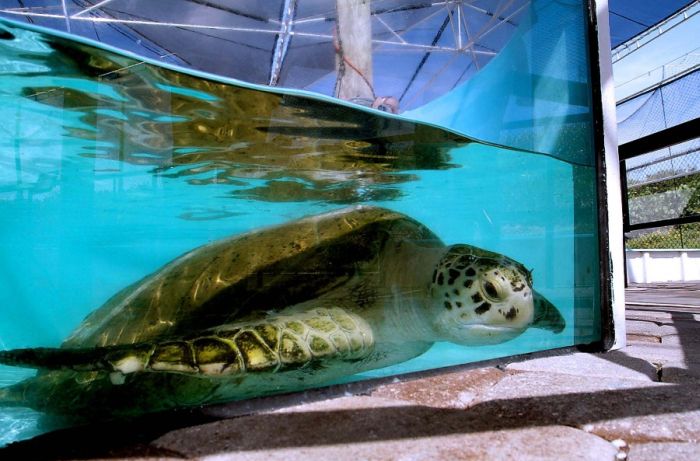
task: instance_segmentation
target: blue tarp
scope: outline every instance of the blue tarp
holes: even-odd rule
[[[559,1],[533,0],[518,31],[506,47],[481,72],[449,93],[417,109],[404,113],[404,115],[466,133],[478,139],[551,155],[573,163],[588,164],[592,162],[591,114],[586,36],[585,10],[579,1]]]
[[[681,77],[628,100],[617,106],[618,126],[618,136],[620,144],[628,142],[700,117],[700,70],[696,70]]]

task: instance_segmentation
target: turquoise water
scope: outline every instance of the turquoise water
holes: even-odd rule
[[[474,348],[440,343],[416,359],[347,379],[385,376],[595,341],[600,335],[598,320],[595,174],[591,166],[569,163],[546,155],[485,144],[436,128],[309,98],[256,91],[145,64],[127,57],[6,25],[13,38],[0,41],[0,214],[0,263],[3,275],[0,279],[0,349],[59,345],[86,316],[120,290],[151,273],[184,252],[217,239],[354,204],[377,205],[407,214],[435,232],[446,244],[467,243],[510,256],[533,271],[534,287],[562,311],[568,327],[560,334],[531,329],[517,339],[499,345]],[[40,414],[23,408],[0,409],[0,445],[41,433]],[[12,384],[34,372],[1,366],[0,385]]]

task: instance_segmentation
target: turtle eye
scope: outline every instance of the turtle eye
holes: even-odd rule
[[[499,283],[490,280],[486,280],[482,282],[482,287],[484,295],[490,300],[496,302],[502,301],[504,298],[503,291]]]

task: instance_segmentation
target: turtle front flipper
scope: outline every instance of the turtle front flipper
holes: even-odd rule
[[[370,326],[363,318],[339,308],[317,308],[289,315],[272,315],[261,321],[229,324],[208,330],[189,338],[137,344],[90,348],[40,348],[0,351],[0,364],[47,369],[69,369],[77,371],[109,371],[113,384],[122,384],[126,374],[141,372],[165,372],[207,376],[222,376],[264,371],[273,372],[286,369],[303,367],[321,359],[356,360],[367,356],[374,347],[374,336]]]

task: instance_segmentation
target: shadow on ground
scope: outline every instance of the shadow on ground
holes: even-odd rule
[[[700,375],[700,327],[691,312],[671,312],[671,322],[669,326],[675,327],[678,333],[679,348],[685,359],[685,368],[681,370],[677,367],[661,367],[659,363],[657,366],[647,360],[631,356],[623,350],[613,351],[598,355],[602,358],[619,365],[646,375],[653,381],[665,381],[663,376],[664,372],[676,372],[681,371],[689,375]],[[667,312],[660,308],[658,309],[643,309],[652,312]],[[700,312],[700,306],[696,309]]]
[[[199,454],[214,454],[226,450],[238,451],[301,447],[429,437],[555,425],[579,427],[589,423],[610,419],[691,411],[700,409],[700,399],[696,385],[670,385],[656,387],[489,401],[477,404],[465,410],[436,408],[419,406],[406,406],[293,413],[269,413],[247,417],[244,424],[238,419],[231,419],[217,429],[217,440],[209,440],[205,447],[199,447]],[[54,432],[29,441],[14,444],[0,452],[2,459],[44,459],[108,457],[179,456],[176,454],[147,445],[151,440],[175,428],[207,422],[188,418],[173,420],[171,415],[170,420],[155,417],[145,418],[129,426],[112,424],[107,424]]]

